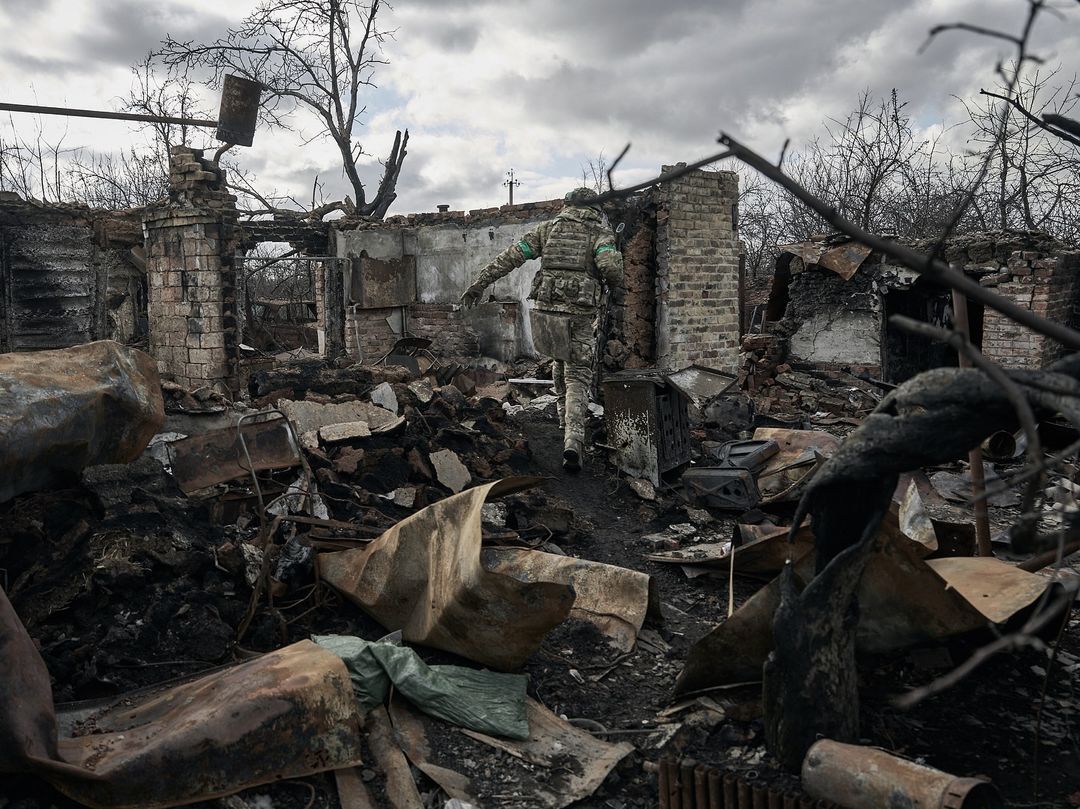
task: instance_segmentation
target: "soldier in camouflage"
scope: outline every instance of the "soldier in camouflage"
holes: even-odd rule
[[[462,303],[469,308],[478,302],[484,289],[530,259],[540,257],[541,265],[528,298],[534,303],[530,313],[534,345],[541,353],[554,358],[553,375],[559,401],[560,424],[564,427],[563,467],[570,471],[578,471],[582,463],[589,395],[595,371],[597,345],[596,332],[603,296],[602,282],[610,289],[622,283],[623,259],[615,244],[615,237],[594,201],[598,195],[588,188],[578,188],[566,194],[564,208],[554,219],[542,223],[518,242],[501,253],[486,266],[462,296]]]

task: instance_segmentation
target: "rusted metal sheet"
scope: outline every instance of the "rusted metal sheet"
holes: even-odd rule
[[[793,542],[789,541],[789,529],[785,527],[775,527],[732,549],[731,543],[715,543],[691,546],[671,551],[649,554],[644,557],[654,561],[721,570],[726,570],[734,556],[735,574],[758,578],[775,576],[787,561],[797,561],[814,550],[813,535],[808,524],[797,530]],[[744,540],[748,539],[746,529],[753,530],[754,526],[740,525]]]
[[[859,650],[874,653],[890,652],[917,644],[936,641],[1002,623],[1032,606],[1048,587],[1057,585],[1045,578],[1021,570],[993,558],[959,557],[925,560],[926,545],[905,536],[895,527],[882,531],[878,548],[865,568],[858,590],[860,617],[855,639]],[[778,578],[774,580],[690,649],[685,667],[676,685],[676,693],[738,682],[759,671],[772,647],[772,617],[779,600]],[[804,584],[814,576],[814,554],[808,553],[794,561],[798,581]]]
[[[508,575],[525,582],[555,582],[573,587],[576,599],[569,616],[592,623],[621,651],[628,652],[633,649],[638,634],[650,609],[650,603],[657,604],[657,598],[649,576],[641,572],[588,560],[524,549],[499,547],[483,549],[480,559],[487,570]]]
[[[37,649],[0,588],[0,749],[0,773],[34,774],[52,783],[58,790],[82,804],[99,809],[153,809],[206,800],[270,782],[358,764],[361,760],[360,741],[361,720],[348,673],[340,657],[306,640],[239,665],[174,684],[164,684],[114,698],[54,708],[48,672]]]
[[[317,560],[320,577],[390,630],[402,630],[404,639],[455,653],[497,669],[512,670],[520,667],[539,645],[546,634],[569,616],[575,598],[572,586],[553,582],[522,582],[510,576],[486,571],[481,563],[481,508],[488,498],[535,486],[540,478],[511,478],[462,491],[410,515],[365,547],[320,555]]]
[[[671,374],[666,374],[666,379],[683,393],[694,406],[700,410],[713,399],[729,391],[738,381],[737,376],[722,371],[694,364]]]
[[[983,779],[958,777],[891,754],[881,749],[840,743],[823,738],[812,746],[805,757],[801,770],[802,786],[811,797],[836,803],[849,809],[878,809],[882,807],[909,807],[916,809],[993,809],[1005,806],[995,786]]]
[[[823,242],[800,242],[796,243],[778,245],[778,251],[781,253],[789,253],[798,257],[804,261],[806,265],[816,264],[820,256],[826,251],[827,247]]]
[[[251,472],[294,467],[301,463],[300,449],[289,422],[282,417],[266,421],[244,423],[239,429],[232,427],[216,430],[170,443],[168,449],[172,472],[182,490],[187,493],[228,481],[249,476]]]
[[[944,580],[949,588],[955,590],[992,623],[1002,623],[1033,604],[1043,595],[1048,585],[1047,579],[990,557],[952,557],[928,560],[927,564]]]
[[[823,253],[818,260],[818,265],[834,272],[846,281],[853,277],[865,260],[873,252],[871,248],[859,242],[850,242],[830,249]]]
[[[762,504],[798,500],[817,468],[839,448],[840,442],[838,438],[824,431],[791,430],[780,428],[757,428],[753,435],[754,440],[772,439],[779,445],[779,451],[768,459],[767,463],[757,476],[757,483],[762,496]]]
[[[804,242],[781,245],[777,246],[781,253],[788,253],[802,259],[806,266],[816,265],[834,272],[846,281],[853,277],[866,259],[873,252],[871,248],[859,242],[850,241],[836,246],[821,242]]]
[[[164,406],[156,364],[148,354],[107,340],[53,351],[0,354],[0,502],[26,491],[47,487],[90,465],[131,462],[139,455],[165,422]]]
[[[216,135],[218,140],[242,146],[251,146],[256,127],[262,86],[259,82],[232,75],[226,75],[223,82]]]
[[[49,779],[60,791],[88,806],[110,809],[125,807],[165,807],[229,794],[245,788],[360,763],[360,717],[346,668],[338,657],[307,640],[179,686],[123,696],[71,725],[74,733],[91,733],[58,740],[61,759],[102,778],[89,784],[80,779],[53,776]]]
[[[363,308],[385,308],[409,305],[417,300],[416,269],[416,257],[412,255],[405,255],[399,259],[383,260],[364,256],[353,258],[350,289],[351,302]]]

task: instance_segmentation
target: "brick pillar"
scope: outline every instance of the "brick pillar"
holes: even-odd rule
[[[157,361],[161,373],[190,388],[212,385],[235,391],[237,386],[238,341],[234,257],[237,245],[235,196],[228,193],[223,171],[202,157],[202,151],[179,145],[170,151],[170,200],[166,206],[150,211],[144,218],[150,340],[150,352]]]
[[[657,362],[659,366],[674,369],[697,363],[734,373],[737,369],[739,345],[739,291],[740,249],[732,218],[738,197],[738,176],[733,172],[696,170],[665,185],[661,190],[661,206],[657,216],[657,306],[656,339]]]

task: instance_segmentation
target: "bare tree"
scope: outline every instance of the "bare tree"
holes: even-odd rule
[[[65,186],[65,167],[67,158],[76,150],[64,145],[67,135],[66,129],[57,140],[51,141],[44,136],[44,131],[39,117],[36,121],[34,133],[31,137],[25,138],[19,135],[12,119],[11,128],[14,135],[6,141],[0,139],[0,190],[14,191],[25,199],[57,202],[67,198]]]
[[[1047,70],[1038,68],[1020,78],[1015,92],[1011,97],[1004,94],[1004,87],[981,91],[980,99],[964,102],[975,130],[970,141],[981,153],[988,150],[993,157],[989,172],[991,181],[984,184],[971,203],[981,220],[996,228],[1039,229],[1071,242],[1080,237],[1080,152],[1076,139],[1043,123],[1043,116],[1068,116],[1074,113],[1078,99],[1078,81],[1075,75],[1066,80],[1058,81],[1059,69]]]
[[[112,210],[143,207],[159,202],[168,197],[169,185],[167,162],[163,168],[161,157],[153,151],[130,148],[120,153],[96,153],[79,149],[72,157],[65,170],[65,189],[67,197],[91,207]]]
[[[606,186],[607,160],[602,150],[595,159],[590,159],[586,164],[582,165],[582,187],[588,187],[594,190],[599,194],[604,192]]]
[[[380,220],[396,197],[396,185],[406,153],[408,130],[397,132],[375,194],[369,195],[357,165],[369,153],[353,138],[366,109],[362,95],[372,88],[375,69],[386,62],[381,47],[391,34],[376,25],[381,0],[266,0],[237,27],[229,29],[223,38],[204,44],[167,38],[153,57],[173,71],[207,69],[216,87],[229,72],[258,82],[264,87],[263,110],[265,119],[273,125],[287,128],[290,114],[299,108],[315,117],[320,128],[317,137],[330,137],[340,153],[343,171],[351,187],[355,203],[347,197],[336,207]]]

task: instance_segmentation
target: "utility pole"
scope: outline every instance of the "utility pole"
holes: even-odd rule
[[[514,187],[521,184],[515,177],[514,169],[510,169],[507,173],[507,179],[503,181],[503,185],[509,188],[509,204],[514,205]]]

